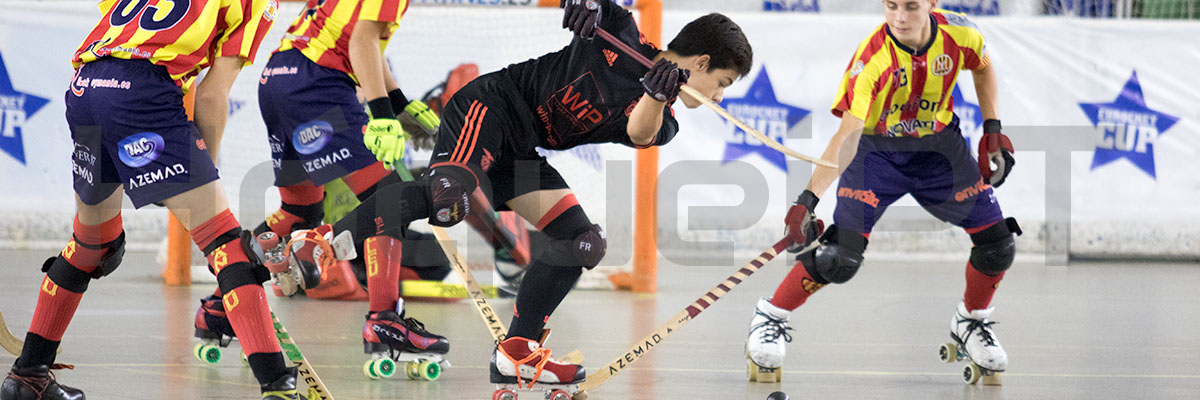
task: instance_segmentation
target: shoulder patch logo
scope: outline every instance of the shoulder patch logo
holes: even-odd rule
[[[618,58],[618,54],[612,51],[607,49],[603,49],[602,51],[607,62],[608,66],[612,67],[617,59]]]
[[[855,62],[851,68],[850,72],[852,77],[861,74],[865,67],[864,63],[860,60]]]

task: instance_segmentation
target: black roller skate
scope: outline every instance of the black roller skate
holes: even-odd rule
[[[73,369],[73,366],[60,364],[48,365],[43,364],[23,368],[13,367],[0,387],[0,399],[7,400],[82,400],[86,398],[81,390],[59,384],[51,370],[56,369]]]
[[[216,364],[222,358],[222,349],[228,346],[236,337],[232,327],[226,315],[221,298],[215,295],[211,295],[201,299],[201,305],[195,314],[195,337],[200,339],[200,343],[196,344],[193,350],[193,354],[197,359],[209,364]],[[246,356],[242,354],[243,365],[247,365]]]
[[[449,352],[449,342],[445,337],[428,332],[422,323],[413,318],[406,318],[391,310],[367,314],[363,330],[364,352],[372,357],[363,365],[363,373],[371,379],[389,378],[396,373],[396,362],[405,362],[404,370],[407,377],[414,380],[437,380],[443,367],[449,367],[450,363],[442,356]]]
[[[284,375],[273,382],[260,385],[263,400],[298,400],[302,398],[298,393],[296,381],[298,368],[294,367],[288,367]]]

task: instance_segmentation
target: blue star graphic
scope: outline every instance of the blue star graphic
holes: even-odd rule
[[[48,103],[48,99],[38,97],[17,91],[13,87],[2,57],[0,55],[0,151],[7,153],[24,165],[26,162],[23,145],[23,130],[25,122]]]
[[[954,113],[959,117],[960,123],[960,129],[967,140],[968,148],[973,148],[971,141],[971,137],[982,130],[983,119],[980,106],[974,103],[969,102],[964,96],[959,86],[955,85],[952,95]]]
[[[787,132],[807,116],[811,111],[798,107],[781,103],[777,100],[765,65],[756,77],[744,97],[738,98],[729,98],[722,101],[720,105],[732,114],[777,142],[782,144]],[[724,162],[733,161],[752,154],[758,154],[772,164],[785,171],[787,170],[786,158],[783,154],[768,147],[740,129],[730,125],[734,130],[732,136],[728,138],[723,158]]]
[[[1154,145],[1158,137],[1177,123],[1180,118],[1150,109],[1146,105],[1135,70],[1115,100],[1109,103],[1080,103],[1081,108],[1091,121],[1101,136],[1094,153],[1091,171],[1124,157],[1152,177],[1156,178],[1154,158]]]

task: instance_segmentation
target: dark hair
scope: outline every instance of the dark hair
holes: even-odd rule
[[[710,69],[730,69],[734,70],[743,77],[749,74],[753,63],[753,54],[750,44],[739,26],[729,18],[719,13],[712,13],[696,19],[686,25],[674,39],[668,44],[668,50],[685,57],[706,54],[711,57]]]

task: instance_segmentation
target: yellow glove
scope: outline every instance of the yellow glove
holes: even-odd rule
[[[419,124],[427,131],[435,133],[440,125],[440,119],[437,114],[432,111],[425,103],[419,100],[414,100],[407,103],[404,109],[404,111],[416,119]]]
[[[394,163],[403,158],[406,143],[408,136],[404,131],[399,121],[393,118],[378,118],[370,120],[364,128],[363,137],[365,146],[374,153],[377,159],[385,164],[391,170]]]

